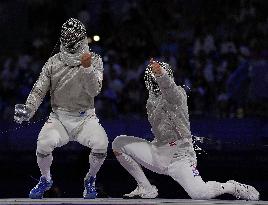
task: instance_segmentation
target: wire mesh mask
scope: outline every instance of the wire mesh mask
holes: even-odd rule
[[[83,42],[82,40],[86,38],[86,31],[85,27],[82,22],[77,19],[71,18],[70,18],[62,25],[60,39],[61,44],[65,50],[71,53],[75,53],[79,47],[80,47]]]
[[[157,83],[156,78],[153,73],[152,70],[152,68],[149,64],[146,68],[144,78],[146,87],[149,92],[150,93],[154,93],[152,94],[159,95],[161,93],[160,90],[160,89]],[[159,63],[162,68],[168,72],[166,73],[170,76],[168,77],[174,78],[173,75],[173,71],[170,66],[169,64],[162,62],[156,62]]]

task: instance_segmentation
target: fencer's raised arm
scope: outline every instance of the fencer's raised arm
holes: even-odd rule
[[[172,78],[168,75],[166,71],[164,71],[162,75],[155,78],[159,86],[159,88],[162,94],[167,101],[174,104],[180,105],[182,104],[183,94],[183,89],[176,85],[176,84]]]
[[[92,59],[92,63],[90,67],[84,69],[85,73],[86,74],[82,77],[86,78],[87,85],[86,92],[92,97],[94,97],[98,95],[102,87],[103,73],[103,64],[102,60],[100,56],[96,54],[93,54]]]
[[[156,77],[156,81],[158,84],[160,90],[165,99],[170,103],[180,105],[182,104],[182,100],[184,96],[184,89],[181,87],[176,85],[173,78],[169,76],[166,70],[162,68],[161,69],[161,74],[157,76]]]
[[[30,108],[31,112],[31,117],[32,117],[40,105],[43,99],[48,91],[50,87],[51,63],[51,59],[49,59],[43,67],[41,72],[30,93],[26,101],[26,107]]]

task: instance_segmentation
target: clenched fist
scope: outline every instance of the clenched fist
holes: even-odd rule
[[[150,62],[149,64],[152,69],[153,74],[157,75],[158,76],[162,75],[163,73],[162,69],[159,63],[153,60],[153,57],[152,59],[151,57]]]
[[[90,53],[84,53],[81,57],[81,63],[84,68],[87,68],[91,66],[92,54]]]

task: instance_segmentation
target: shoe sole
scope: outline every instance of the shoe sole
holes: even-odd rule
[[[153,199],[157,198],[157,196],[153,197],[143,197],[139,195],[136,195],[131,197],[129,196],[124,196],[121,198],[126,199]]]
[[[42,199],[44,197],[35,197],[29,196],[30,199]]]
[[[82,197],[85,199],[93,199],[97,198],[97,193],[93,194],[94,193],[89,193],[84,196]]]
[[[33,195],[33,197],[30,192],[29,197],[31,199],[43,199],[43,197],[44,193],[50,189],[51,189],[52,185],[50,185],[44,192],[40,197],[37,197]]]
[[[128,196],[124,196],[121,198],[126,199],[142,199],[142,197],[137,195],[136,195],[132,197]]]

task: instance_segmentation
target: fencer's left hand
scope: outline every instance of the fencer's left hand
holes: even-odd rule
[[[32,112],[30,108],[23,104],[16,104],[15,107],[14,121],[17,123],[21,124],[24,121],[29,121],[30,119],[30,117]]]
[[[92,60],[92,54],[90,53],[84,53],[81,57],[81,63],[84,68],[87,68],[91,66]]]
[[[163,73],[161,66],[158,62],[154,61],[152,57],[150,60],[149,66],[153,69],[152,70],[153,74],[157,76],[161,76]]]

